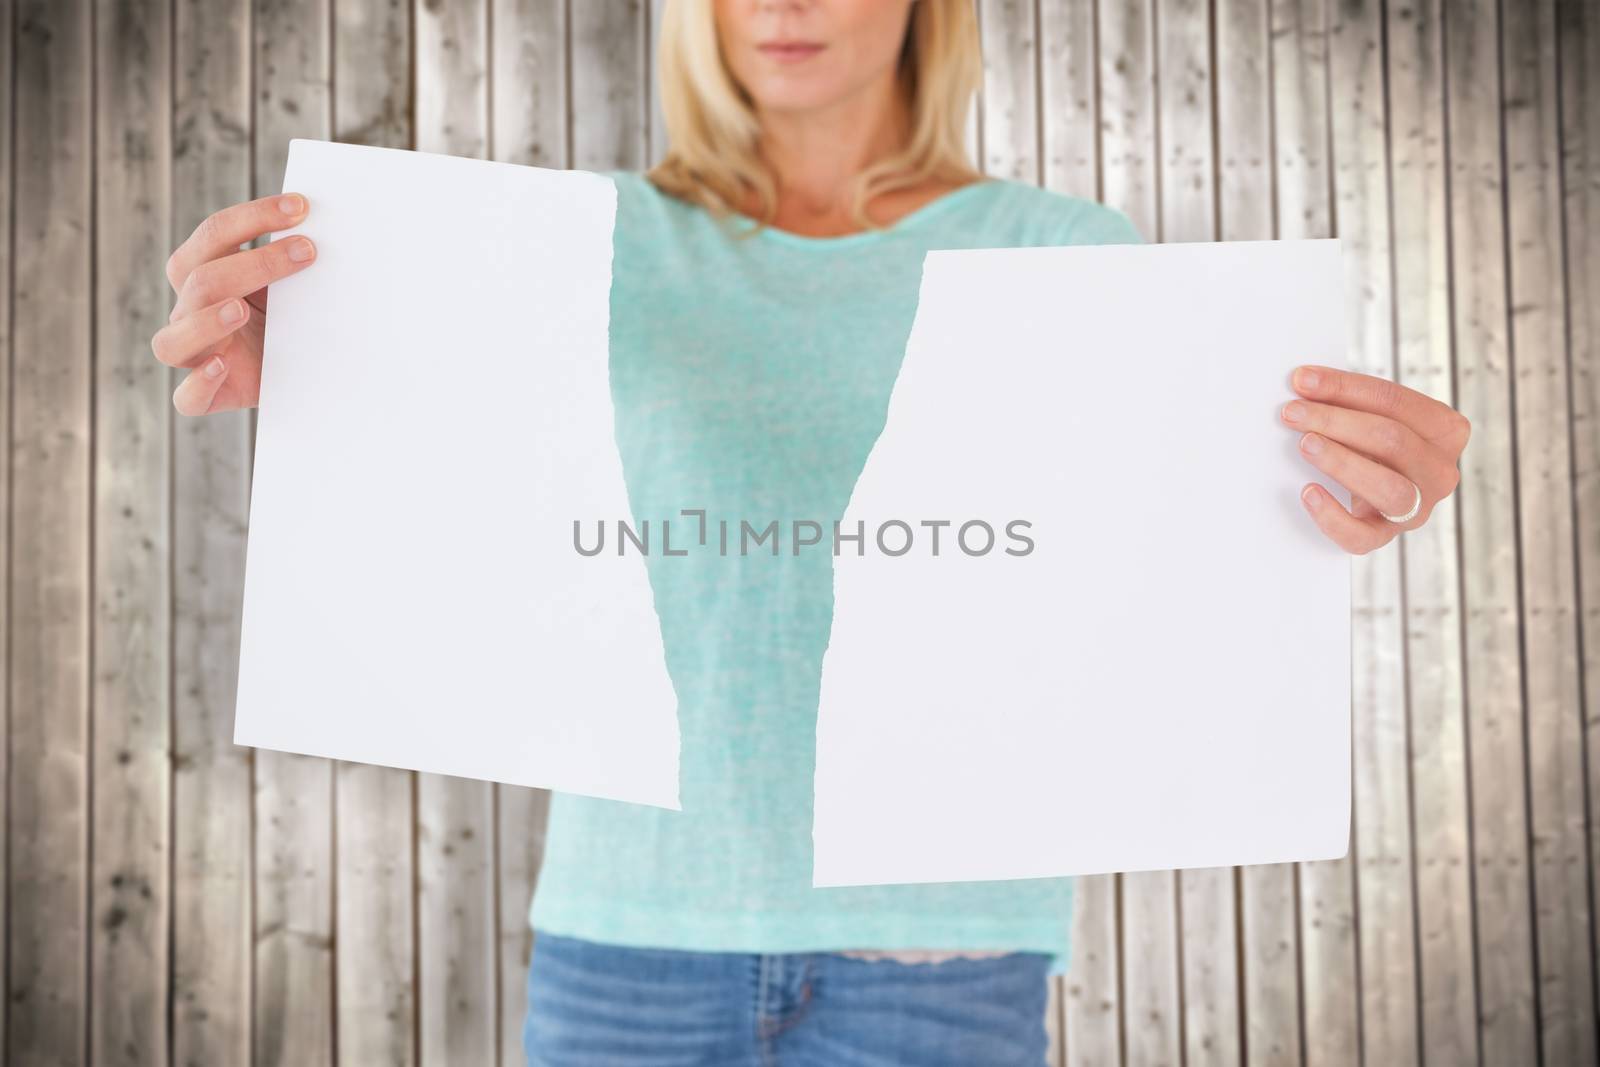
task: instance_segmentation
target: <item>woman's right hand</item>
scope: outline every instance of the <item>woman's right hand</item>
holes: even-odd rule
[[[210,215],[172,255],[165,271],[178,299],[167,324],[154,335],[151,346],[157,358],[170,366],[192,368],[173,394],[174,407],[183,415],[198,415],[254,406],[258,403],[268,284],[308,267],[315,259],[315,247],[307,237],[296,236],[240,251],[241,246],[262,235],[291,227],[302,221],[309,210],[305,197],[286,193],[235,205]]]

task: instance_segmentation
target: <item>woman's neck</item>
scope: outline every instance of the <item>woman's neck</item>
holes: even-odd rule
[[[757,149],[777,181],[777,210],[771,222],[776,228],[809,236],[836,236],[861,230],[851,211],[855,179],[864,169],[903,150],[910,138],[910,108],[892,71],[888,78],[825,108],[797,112],[757,113],[763,130]],[[874,221],[884,226],[953,188],[949,183],[929,182],[876,197],[868,207]],[[745,214],[758,215],[762,206],[754,199],[744,207]]]

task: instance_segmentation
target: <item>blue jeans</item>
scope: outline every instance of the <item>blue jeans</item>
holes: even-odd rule
[[[529,1067],[890,1067],[972,1067],[1041,1067],[1048,1051],[1044,1024],[1049,956],[1038,952],[917,964],[857,959],[834,953],[761,954],[624,947],[537,932],[528,975],[528,1009],[522,1033]]]

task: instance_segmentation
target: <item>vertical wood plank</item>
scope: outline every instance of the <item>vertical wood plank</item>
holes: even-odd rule
[[[195,418],[174,417],[173,462],[173,898],[172,1063],[181,1067],[248,1062],[250,1055],[253,927],[251,753],[231,743],[248,505],[250,423],[247,411]],[[178,0],[174,8],[173,228],[168,244],[175,247],[213,210],[249,198],[251,189],[249,0]],[[173,370],[167,381],[169,395],[187,371]]]
[[[417,1026],[413,931],[413,773],[392,768],[340,762],[335,767],[336,808],[338,812],[336,931],[337,1062],[405,1067],[417,1062],[416,1040]]]
[[[1235,874],[1231,867],[1179,871],[1182,935],[1183,1031],[1184,1063],[1193,1067],[1205,1065],[1237,1065],[1242,1063],[1236,909]]]
[[[1161,224],[1164,241],[1211,241],[1217,237],[1210,9],[1205,0],[1159,0],[1156,20],[1159,97]],[[1178,900],[1180,912],[1183,1062],[1189,1065],[1237,1065],[1243,1061],[1240,1044],[1235,877],[1230,867],[1177,871]]]
[[[494,0],[492,50],[492,157],[498,160],[532,166],[559,168],[567,166],[567,121],[566,10],[564,0]]]
[[[1091,1067],[1121,1064],[1121,985],[1119,973],[1119,937],[1117,878],[1109,874],[1075,879],[1070,967],[1064,981],[1064,1030],[1065,1061],[1068,1067]]]
[[[1451,0],[1446,31],[1434,0],[1394,0],[1388,6],[1395,372],[1405,383],[1451,400],[1447,221],[1454,223],[1460,402],[1476,424],[1462,492],[1403,542],[1415,841],[1407,845],[1395,690],[1391,571],[1358,579],[1358,875],[1302,869],[1311,1062],[1337,1062],[1353,1041],[1350,1007],[1358,999],[1366,1061],[1477,1063],[1464,709],[1471,694],[1484,1063],[1594,1059],[1593,929],[1583,847],[1580,715],[1600,686],[1600,618],[1600,396],[1593,367],[1600,284],[1594,253],[1599,35],[1589,0],[1527,5]],[[146,755],[163,746],[163,626],[162,462],[171,378],[145,366],[147,260],[163,247],[162,106],[146,101],[166,38],[151,0],[61,4],[0,2],[0,64],[16,55],[14,165],[0,135],[0,183],[15,173],[15,255],[3,257],[0,335],[15,339],[11,440],[10,713],[13,718],[5,824],[12,837],[9,1063],[162,1055],[160,937],[163,827],[150,813],[168,773]],[[244,1063],[250,1039],[250,760],[229,740],[249,457],[247,416],[177,419],[172,427],[172,1058],[175,1063]],[[404,1003],[408,942],[393,935],[410,852],[392,853],[409,775],[263,755],[257,859],[262,862],[257,1055],[265,1062],[327,1062],[332,1056],[334,886],[338,886],[340,1057],[350,1062],[416,1062],[403,1021],[372,1012]],[[1373,6],[1277,2],[1278,177],[1284,237],[1338,230],[1361,260],[1359,365],[1381,373],[1385,292]],[[275,190],[291,133],[404,144],[409,125],[393,0],[257,1],[257,192]],[[249,17],[244,0],[174,0],[171,247],[210,210],[250,195]],[[1184,131],[1183,4],[1163,3],[1159,16],[1105,0],[1106,194],[1150,235],[1183,239],[1175,139]],[[457,864],[446,818],[434,870],[452,896],[468,881],[498,949],[497,977],[465,976],[488,992],[438,1009],[500,1013],[492,1041],[503,1063],[519,1057],[527,889],[536,877],[545,793],[498,788],[468,814],[495,819],[474,866]],[[1095,194],[1094,86],[1090,6],[1043,0],[1037,16],[1044,107],[1033,143],[993,86],[1035,78],[1031,64],[990,73],[984,164],[1025,158],[1052,187]],[[1240,240],[1271,233],[1262,0],[1215,0],[1219,233]],[[567,163],[561,0],[493,0],[494,141],[471,152],[551,166]],[[651,10],[611,0],[575,7],[580,153],[591,168],[642,165],[657,148],[659,119],[628,80],[647,77]],[[1250,1063],[1299,1062],[1292,867],[1241,870],[1246,1025]],[[1073,972],[1062,1004],[1072,1062],[1119,1061],[1114,880],[1080,879]],[[1196,934],[1223,912],[1200,871],[1182,874],[1185,1061],[1211,1062],[1204,998],[1228,983],[1199,976]],[[1341,966],[1358,902],[1361,987],[1328,1001],[1325,948]],[[1132,1003],[1125,1022],[1134,1063],[1159,1055]],[[1408,906],[1418,914],[1413,1005],[1405,975]],[[1445,200],[1444,56],[1450,56],[1450,198]],[[984,34],[1032,32],[987,2]],[[1330,19],[1332,75],[1316,70],[1320,18]],[[1162,71],[1159,157],[1152,96],[1137,87]],[[1150,993],[1148,958],[1127,973],[1139,998]],[[439,989],[460,997],[463,977],[446,963]],[[1149,905],[1130,876],[1128,921]],[[90,333],[89,237],[98,262]],[[332,860],[334,782],[339,796],[338,865]],[[1467,569],[1454,554],[1458,499]],[[101,107],[91,167],[90,97]],[[1415,905],[1402,869],[1415,849]],[[328,127],[331,85],[338,84],[338,126]]]
[[[12,328],[14,229],[14,188],[13,121],[15,94],[14,46],[15,12],[13,0],[0,0],[0,247],[6,254],[0,257],[0,502],[4,502],[6,521],[0,523],[0,649],[10,650],[11,593],[10,574],[11,545],[9,507],[12,500],[12,423],[13,391]],[[9,743],[0,745],[0,848],[10,847]],[[9,739],[11,685],[0,685],[0,727]],[[7,1050],[8,995],[0,995],[0,1052]],[[9,973],[8,937],[0,936],[0,988],[5,987]],[[9,879],[0,876],[0,916],[9,915]],[[4,658],[5,669],[9,678],[10,660]]]
[[[254,118],[255,193],[264,196],[281,190],[290,139],[300,137],[328,138],[331,132],[332,81],[331,0],[254,0],[253,23],[253,80],[256,93]]]
[[[1266,0],[1218,0],[1215,14],[1218,217],[1218,233],[1222,240],[1264,240],[1273,238],[1274,215],[1273,196],[1269,20]]]
[[[1063,981],[1059,975],[1048,979],[1047,1002],[1045,1012],[1045,1026],[1047,1038],[1046,1063],[1050,1067],[1062,1067],[1065,1061],[1064,1036],[1062,1011],[1063,991]]]
[[[475,158],[487,158],[489,137],[488,6],[486,0],[419,0],[414,10],[416,45],[416,141],[419,150]]]
[[[1090,199],[1100,198],[1100,162],[1098,122],[1098,79],[1094,5],[1070,0],[1038,0],[1042,109],[1040,118],[1043,182],[1049,188]],[[1116,878],[1108,875],[1075,879],[1071,959],[1060,989],[1061,1063],[1075,1067],[1121,1063]]]
[[[1274,159],[1280,239],[1329,237],[1332,230],[1329,192],[1326,0],[1271,0],[1270,19],[1272,90],[1276,152]]]
[[[1326,17],[1325,0],[1273,0],[1271,32],[1279,235],[1282,239],[1331,236]],[[1351,857],[1341,860],[1299,865],[1301,971],[1304,1043],[1308,1067],[1354,1064],[1359,1056],[1358,1011],[1353,874],[1354,844]]]
[[[1038,66],[1034,4],[1029,0],[984,0],[978,7],[983,58],[982,124],[984,129],[982,170],[991,176],[1036,184],[1041,180],[1037,106]]]
[[[1496,5],[1488,0],[1448,0],[1444,10],[1453,288],[1458,406],[1475,425],[1473,439],[1463,459],[1459,502],[1464,576],[1466,683],[1479,971],[1478,1015],[1484,1063],[1536,1063],[1538,1055],[1528,831],[1519,610],[1516,496],[1510,390],[1503,169],[1500,118],[1499,31]]]
[[[16,37],[15,158],[16,170],[13,299],[13,389],[12,425],[10,718],[7,1062],[19,1066],[83,1062],[86,1052],[87,869],[90,633],[91,445],[92,13],[88,0],[19,0]]]
[[[326,759],[262,750],[256,751],[254,767],[256,912],[255,916],[254,1055],[258,1067],[313,1067],[334,1061],[334,853],[333,764]],[[331,132],[331,53],[329,0],[255,0],[253,53],[255,195],[281,191],[289,139],[300,136],[326,139]]]
[[[1478,1063],[1474,953],[1461,632],[1460,576],[1457,552],[1458,494],[1436,506],[1428,524],[1403,536],[1412,775],[1421,1039],[1425,1061],[1469,1065]],[[1402,383],[1454,406],[1444,127],[1444,78],[1439,0],[1413,0],[1388,8],[1390,141],[1394,239],[1394,303],[1398,376]]]
[[[1213,131],[1210,14],[1208,0],[1158,0],[1156,68],[1160,71],[1158,110],[1161,153],[1159,163],[1160,212],[1163,241],[1213,241],[1216,237]]]
[[[166,320],[168,287],[164,273],[170,230],[170,25],[168,0],[99,0],[96,17],[95,258],[95,459],[92,804],[90,908],[91,921],[89,1053],[94,1062],[164,1063],[167,1057],[170,726],[170,406],[167,370],[151,356],[150,337]]]
[[[1176,880],[1174,871],[1122,874],[1122,937],[1120,945],[1123,977],[1125,1053],[1129,1067],[1171,1065],[1180,1062],[1181,1051]]]
[[[1127,214],[1147,242],[1160,240],[1157,181],[1155,78],[1151,0],[1098,0],[1098,72],[1100,88],[1099,121],[1103,200]]]
[[[648,37],[642,0],[586,0],[571,5],[572,167],[585,170],[638,169],[644,168],[648,153],[646,71],[644,59]]]
[[[381,147],[408,148],[412,145],[411,13],[409,0],[335,0],[333,40],[334,97],[332,122],[336,141]]]
[[[1147,241],[1160,240],[1154,49],[1152,0],[1101,0],[1099,8],[1101,107],[1100,111],[1104,202],[1125,212]],[[1121,928],[1122,1025],[1126,1062],[1133,1066],[1179,1062],[1180,1036],[1176,877],[1171,871],[1119,875]]]
[[[1099,198],[1099,154],[1094,5],[1073,0],[1038,0],[1042,111],[1040,118],[1043,182],[1046,187],[1088,199]]]
[[[500,1063],[506,1067],[523,1062],[523,1028],[527,1011],[527,978],[534,938],[529,921],[530,903],[536,888],[543,857],[550,796],[548,790],[506,786],[496,786],[496,872],[498,888],[499,1026]]]
[[[1553,3],[1502,5],[1502,114],[1508,206],[1508,259],[1515,472],[1521,545],[1521,595],[1529,767],[1531,847],[1534,881],[1539,1043],[1546,1063],[1593,1063],[1597,1060],[1584,796],[1585,791],[1573,507],[1560,187],[1557,52]]]
[[[650,0],[647,15],[649,26],[645,64],[649,119],[646,166],[653,166],[663,158],[668,144],[668,139],[660,97],[659,43],[662,14],[667,0]]]
[[[423,773],[419,775],[417,828],[419,989],[422,1063],[493,1064],[499,1048],[493,831],[493,787],[486,782]],[[430,0],[416,7],[417,147],[422,150],[471,157],[487,157],[489,144],[488,7],[486,0]]]
[[[495,159],[519,164],[559,168],[567,166],[567,117],[566,6],[562,0],[495,0],[492,15],[492,154]],[[496,820],[494,831],[497,897],[498,1015],[499,1062],[506,1067],[524,1062],[522,1030],[526,1014],[526,979],[534,940],[528,912],[542,862],[550,792],[498,784],[494,787]]]
[[[1218,232],[1223,240],[1270,240],[1274,235],[1274,161],[1272,155],[1272,71],[1267,0],[1219,0],[1216,10],[1216,98],[1218,132]],[[1296,957],[1299,942],[1293,864],[1267,864],[1239,868],[1237,874],[1243,1043],[1250,1064],[1266,1067],[1289,1067],[1301,1063],[1301,992]]]
[[[977,5],[983,63],[983,79],[981,100],[984,135],[981,168],[989,176],[1038,185],[1042,177],[1039,113],[1040,79],[1035,0],[985,0]],[[1063,982],[1059,976],[1050,978],[1045,1021],[1049,1042],[1046,1061],[1053,1064],[1063,1061],[1062,1034],[1059,1024]]]
[[[1561,159],[1567,279],[1567,304],[1572,421],[1574,510],[1576,514],[1584,692],[1580,694],[1585,714],[1589,809],[1587,813],[1591,891],[1600,895],[1600,769],[1600,753],[1594,728],[1600,725],[1600,11],[1588,0],[1557,0],[1561,114]],[[1590,952],[1600,954],[1600,931],[1591,930]],[[1600,913],[1599,895],[1591,900],[1591,916]]]
[[[1217,114],[1219,233],[1223,240],[1267,240],[1275,235],[1269,0],[1219,0],[1216,8]],[[1243,1046],[1252,1067],[1292,1067],[1301,1063],[1301,1003],[1297,961],[1298,936],[1295,869],[1291,864],[1249,866],[1238,869],[1241,1010],[1244,1018]]]
[[[1352,847],[1356,859],[1361,1047],[1363,1062],[1399,1065],[1419,1062],[1412,855],[1400,542],[1396,540],[1379,551],[1352,559],[1352,639],[1354,766],[1354,827]],[[1375,0],[1339,0],[1330,13],[1329,64],[1334,91],[1331,98],[1335,227],[1343,247],[1346,270],[1348,361],[1357,372],[1395,379],[1382,8]],[[1313,468],[1307,473],[1327,485],[1329,481]]]
[[[405,1067],[417,1063],[414,928],[414,774],[400,769],[340,761],[334,764],[334,809],[337,814],[335,852],[335,995],[338,1062]],[[399,148],[411,147],[411,13],[409,0],[339,0],[334,9],[333,64],[334,73],[333,132],[340,142]]]
[[[1267,0],[1219,0],[1215,10],[1219,235],[1223,240],[1265,240],[1274,237],[1274,164],[1272,146],[1270,24]],[[1300,993],[1297,966],[1298,939],[1295,871],[1291,864],[1239,867],[1236,882],[1239,898],[1240,989],[1244,1050],[1250,1063],[1261,1067],[1288,1067],[1301,1063]]]

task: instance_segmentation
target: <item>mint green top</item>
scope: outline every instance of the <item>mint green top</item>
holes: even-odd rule
[[[529,915],[535,929],[602,942],[708,951],[773,952],[867,949],[1033,950],[1053,954],[1052,973],[1066,970],[1073,889],[1071,878],[827,888],[811,887],[814,738],[822,662],[832,620],[832,553],[825,548],[737,551],[741,519],[758,530],[777,519],[786,538],[794,520],[815,520],[830,536],[877,437],[916,310],[923,256],[930,249],[1138,242],[1141,237],[1124,215],[1095,203],[1011,181],[987,180],[949,192],[883,230],[819,239],[768,229],[741,238],[706,211],[661,193],[639,173],[612,172],[618,193],[611,300],[610,366],[616,430],[634,522],[672,520],[670,558],[653,541],[646,559],[681,724],[681,812],[558,792],[552,797],[545,859]],[[700,518],[679,517],[684,509],[706,510],[706,546],[698,545]],[[1062,337],[1061,358],[1092,358]],[[728,522],[729,552],[719,551],[718,520]]]

